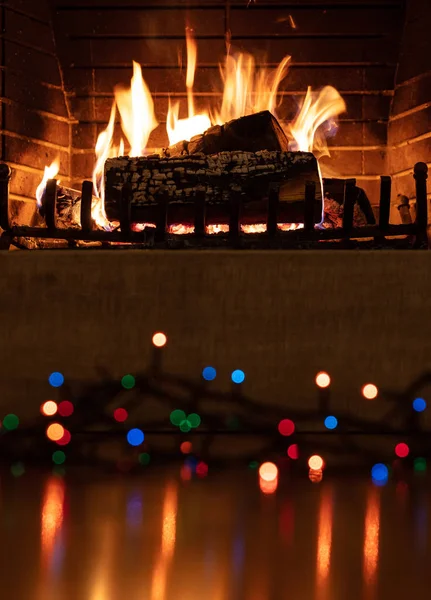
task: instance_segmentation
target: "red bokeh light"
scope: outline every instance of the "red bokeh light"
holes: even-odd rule
[[[400,458],[404,458],[408,456],[410,449],[409,451],[409,446],[405,443],[398,443],[395,447],[395,454]]]
[[[284,436],[289,436],[293,434],[295,430],[295,425],[293,421],[289,419],[284,419],[279,422],[278,427],[279,433]]]
[[[180,472],[181,479],[184,481],[188,481],[191,480],[192,476],[192,469],[187,465],[182,465]]]
[[[299,449],[297,444],[293,444],[289,446],[287,450],[287,454],[291,459],[296,460],[299,458]]]
[[[180,449],[183,454],[189,454],[192,450],[192,443],[188,441],[181,442]]]
[[[205,477],[208,473],[208,465],[202,461],[198,463],[196,467],[196,474],[200,477]]]
[[[63,417],[68,417],[72,415],[74,411],[74,405],[69,401],[63,401],[59,403],[58,408],[58,414],[62,416]]]
[[[69,431],[65,429],[64,430],[63,437],[56,441],[58,445],[63,446],[67,445],[71,440],[71,435]]]
[[[122,408],[119,408],[115,409],[113,414],[114,418],[117,422],[125,422],[128,417],[128,413],[126,409]]]

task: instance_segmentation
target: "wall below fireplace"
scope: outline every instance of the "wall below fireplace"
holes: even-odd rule
[[[168,335],[168,343],[162,354],[162,370],[199,382],[203,366],[214,365],[219,373],[212,387],[224,391],[231,389],[230,374],[236,367],[245,371],[244,393],[260,403],[315,408],[317,395],[313,377],[321,369],[332,374],[332,410],[349,410],[358,415],[377,419],[389,406],[382,400],[367,402],[359,395],[362,384],[372,381],[384,390],[400,391],[425,370],[431,369],[431,253],[417,251],[361,252],[325,251],[294,252],[176,251],[82,251],[12,252],[0,255],[2,328],[0,413],[15,412],[22,418],[37,416],[41,402],[53,394],[46,377],[55,370],[63,372],[67,381],[102,381],[105,376],[119,380],[126,373],[139,373],[149,366],[152,356],[151,335],[159,329]]]

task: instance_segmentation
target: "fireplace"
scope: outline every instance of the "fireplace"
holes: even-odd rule
[[[337,133],[327,138],[329,154],[319,159],[327,190],[342,199],[345,210],[336,232],[314,230],[320,190],[304,188],[302,229],[292,232],[278,244],[307,246],[327,239],[368,238],[380,244],[384,235],[415,236],[421,246],[426,238],[428,203],[425,166],[419,166],[413,178],[415,163],[430,163],[429,127],[431,98],[428,31],[431,24],[431,11],[424,0],[405,0],[281,2],[236,0],[91,1],[43,0],[35,4],[29,0],[11,0],[2,6],[2,161],[12,168],[8,200],[9,226],[41,226],[56,230],[57,189],[47,189],[42,219],[36,207],[35,193],[47,165],[58,159],[61,184],[68,189],[81,190],[83,180],[92,181],[98,137],[109,125],[115,86],[130,86],[133,60],[140,64],[154,104],[154,116],[158,123],[152,130],[146,145],[147,154],[169,146],[166,125],[170,102],[179,101],[179,118],[188,116],[186,27],[193,32],[197,48],[197,66],[192,87],[195,113],[221,106],[222,88],[219,65],[228,51],[249,52],[258,66],[272,74],[286,55],[292,56],[287,73],[277,90],[277,115],[282,122],[292,122],[309,86],[315,90],[330,85],[337,89],[347,107],[339,116]],[[134,229],[127,202],[120,198],[118,204],[127,208],[119,214],[120,230],[111,232],[93,231],[89,214],[93,203],[91,185],[83,186],[80,216],[87,240],[123,241],[127,229],[127,241],[144,245],[166,240],[166,206],[160,206],[153,220],[154,231]],[[368,228],[354,229],[354,208],[359,188],[368,198],[372,208],[367,216]],[[267,198],[266,230],[274,243],[280,203],[276,193]],[[232,200],[226,218],[235,244],[240,236],[238,200]],[[206,216],[201,198],[193,201],[192,218],[194,229],[205,235]],[[119,113],[115,114],[112,125],[117,144],[120,133]],[[76,239],[80,236],[74,231],[61,234],[66,239]],[[255,239],[245,245],[257,246],[264,242]],[[375,218],[381,228],[371,227]],[[410,222],[416,213],[417,223]]]

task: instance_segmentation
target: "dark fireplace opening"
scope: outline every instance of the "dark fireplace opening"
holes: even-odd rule
[[[426,190],[426,165],[430,166],[431,46],[428,33],[431,26],[431,10],[426,0],[324,0],[277,2],[266,0],[126,0],[68,0],[9,0],[0,9],[2,25],[2,97],[1,161],[12,170],[7,196],[7,170],[3,172],[2,228],[31,227],[27,232],[10,230],[6,245],[19,233],[35,237],[40,226],[46,229],[40,237],[53,237],[58,228],[69,244],[80,238],[77,229],[84,230],[86,240],[151,244],[166,241],[168,233],[198,233],[200,239],[219,231],[233,241],[255,224],[251,232],[272,235],[272,245],[279,232],[288,233],[280,245],[317,243],[327,239],[365,238],[380,244],[385,235],[399,235],[420,246],[425,244],[429,195]],[[182,168],[181,158],[163,150],[184,138],[169,136],[176,119],[196,116],[197,134],[206,129],[197,121],[205,115],[213,129],[221,124],[223,136],[228,119],[274,108],[289,145],[278,137],[273,147],[267,136],[256,147],[256,120],[243,130],[255,134],[251,145],[227,144],[207,135],[217,152],[234,152],[224,160],[237,170],[289,163],[290,150],[314,151],[324,182],[308,173],[300,178],[301,195],[288,205],[277,177],[261,195],[262,207],[240,198],[252,194],[256,179],[244,190],[241,182],[229,180],[228,204],[207,203],[203,191],[216,187],[221,199],[227,191],[219,181],[205,179],[205,160],[180,189],[186,199],[185,206],[165,187],[159,191],[158,181],[165,167],[155,164],[156,157],[140,159],[140,169],[152,174],[138,181],[133,161],[125,165],[124,185],[107,186],[106,208],[110,208],[117,227],[111,232],[102,231],[96,187],[104,180],[103,167],[122,153],[136,156],[137,133],[127,133],[127,101],[147,115],[145,155],[160,154],[168,174]],[[300,124],[300,109],[321,90],[333,89],[345,106],[332,114],[327,105],[317,105],[316,111],[324,114],[312,147],[305,147],[289,134]],[[241,82],[229,95],[225,79],[235,64],[227,65],[226,56],[237,57],[236,77],[254,69],[254,82]],[[58,178],[60,187],[44,190],[41,210],[37,208],[36,193],[47,167],[57,162],[59,168],[44,178]],[[136,82],[134,100],[118,96],[142,70],[143,83]],[[278,86],[272,85],[286,56],[290,56]],[[194,50],[197,54],[191,89],[188,73]],[[101,138],[109,133],[112,147],[100,151]],[[258,152],[258,158],[237,156],[238,150]],[[255,109],[241,114],[241,103],[254,102]],[[247,101],[241,94],[247,86],[253,85]],[[321,219],[323,205],[325,228],[314,229]],[[282,152],[269,158],[261,155],[261,151]],[[152,205],[143,210],[142,194]],[[168,177],[177,192],[178,182]],[[115,97],[118,110],[111,111]],[[197,151],[210,155],[201,145]],[[291,200],[297,190],[287,192]]]

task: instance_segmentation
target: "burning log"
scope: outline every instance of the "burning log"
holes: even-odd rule
[[[179,223],[192,226],[194,219],[195,198],[198,193],[205,198],[207,224],[227,224],[229,220],[230,204],[235,196],[241,195],[242,205],[241,223],[266,223],[268,194],[271,186],[280,186],[278,213],[278,222],[300,223],[304,221],[304,191],[306,182],[315,182],[316,195],[314,223],[320,222],[322,211],[322,194],[317,161],[313,154],[300,152],[261,151],[254,152],[232,151],[209,156],[198,154],[170,158],[155,156],[134,158],[126,157],[107,159],[105,166],[106,211],[109,220],[120,220],[123,187],[127,185],[129,189],[130,215],[132,222],[155,222],[160,215],[160,205],[169,202],[168,215],[168,225]]]
[[[238,151],[257,152],[261,150],[269,150],[288,151],[288,140],[277,120],[268,110],[235,119],[222,125],[216,125],[208,129],[202,134],[195,136],[189,141],[182,141],[164,150],[164,156],[169,157],[176,157],[186,155],[199,154],[212,155],[226,151]]]

